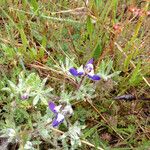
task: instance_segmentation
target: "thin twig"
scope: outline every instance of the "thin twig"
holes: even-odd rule
[[[51,12],[51,14],[56,14],[67,13],[80,12],[84,10],[85,9],[87,8],[85,7],[80,7],[78,8],[66,10],[62,10],[57,12]]]
[[[83,75],[81,78],[80,82],[78,83],[77,90],[79,90],[84,80],[86,75]]]
[[[70,19],[66,18],[68,19],[64,18],[56,17],[44,15],[45,14],[40,14],[39,17],[40,17],[51,20],[56,21],[63,22],[74,23],[78,24],[82,24],[82,22]],[[13,10],[23,13],[30,15],[35,15],[35,13],[33,13],[21,10],[13,8],[9,8],[12,10]]]
[[[45,70],[54,72],[55,73],[65,77],[65,79],[68,79],[71,83],[77,87],[78,86],[76,82],[66,74],[60,71],[55,70],[51,68],[41,64],[40,62],[40,65],[30,64],[28,65],[31,67]]]

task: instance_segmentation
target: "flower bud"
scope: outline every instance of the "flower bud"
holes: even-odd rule
[[[29,95],[26,91],[22,96],[21,94],[21,99],[24,100],[28,99],[29,97]]]

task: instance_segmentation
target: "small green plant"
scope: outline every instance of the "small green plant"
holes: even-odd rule
[[[6,91],[10,93],[10,98],[17,97],[20,99],[24,100],[29,98],[30,97],[34,97],[33,101],[33,105],[35,105],[37,104],[40,99],[41,101],[41,102],[47,105],[48,104],[47,100],[48,102],[47,95],[48,97],[53,89],[49,87],[50,88],[45,89],[45,84],[47,80],[47,78],[45,78],[42,82],[39,76],[34,73],[30,74],[26,79],[23,74],[22,72],[19,76],[18,84],[16,86],[12,81],[8,80],[9,86],[9,87],[2,88],[2,91]]]

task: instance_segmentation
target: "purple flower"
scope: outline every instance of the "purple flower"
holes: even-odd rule
[[[62,123],[64,120],[64,115],[63,115],[60,113],[59,113],[62,106],[63,105],[56,106],[53,102],[49,102],[49,108],[55,115],[55,117],[53,121],[52,122],[52,126],[55,127]]]
[[[63,117],[65,116],[60,113],[57,113],[52,123],[52,126],[55,127],[56,127],[63,122],[65,117]]]
[[[21,94],[21,99],[24,100],[28,99],[29,97],[29,95],[26,91],[22,96]]]
[[[49,108],[53,113],[57,114],[60,110],[60,109],[62,106],[63,105],[56,106],[53,102],[49,102]]]
[[[100,80],[100,76],[99,76],[95,74],[94,73],[93,61],[95,60],[91,59],[86,63],[86,64],[83,68],[83,65],[82,65],[77,69],[76,69],[73,67],[69,69],[69,71],[72,75],[76,77],[76,76],[87,75],[90,79],[95,80]]]
[[[73,112],[72,107],[69,105],[65,106],[62,110],[62,105],[60,105],[56,106],[53,102],[49,102],[49,108],[55,115],[55,116],[52,122],[52,126],[55,127],[56,127],[64,121],[65,117],[65,115],[70,114],[74,113]]]

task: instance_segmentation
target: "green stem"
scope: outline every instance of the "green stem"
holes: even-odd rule
[[[81,80],[78,85],[77,88],[77,92],[79,90],[86,76],[86,74],[83,76],[82,76]]]

